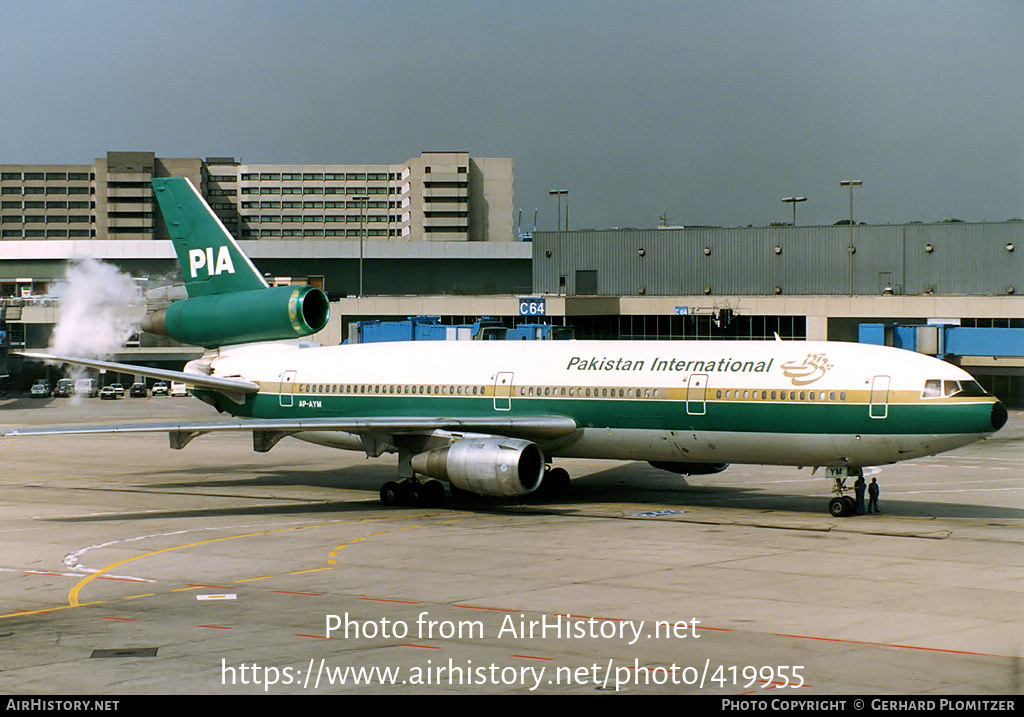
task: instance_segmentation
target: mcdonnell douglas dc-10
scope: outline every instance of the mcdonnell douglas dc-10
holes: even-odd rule
[[[434,503],[444,498],[444,485],[482,495],[510,497],[566,488],[570,476],[551,459],[573,457],[647,461],[657,467],[685,475],[717,473],[731,463],[824,467],[835,482],[829,512],[839,517],[855,510],[845,481],[868,467],[939,453],[972,443],[1002,428],[1007,410],[964,371],[938,359],[894,348],[835,342],[773,341],[448,341],[317,346],[300,340],[327,325],[329,304],[323,291],[309,286],[269,286],[187,178],[152,179],[157,200],[177,252],[188,296],[146,319],[143,328],[207,350],[179,372],[66,356],[24,354],[29,357],[187,382],[194,396],[239,419],[189,423],[11,429],[3,435],[140,431],[168,431],[172,448],[182,448],[195,437],[211,431],[252,431],[255,451],[267,451],[287,436],[322,445],[365,452],[369,457],[398,453],[397,479],[381,487],[384,504]]]

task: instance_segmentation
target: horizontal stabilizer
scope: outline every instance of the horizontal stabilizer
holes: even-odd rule
[[[120,363],[42,353],[20,352],[16,355],[31,359],[54,363],[63,363],[82,366],[102,370],[107,370],[170,381],[183,382],[192,386],[230,393],[241,394],[258,393],[259,384],[240,379],[215,377],[203,374],[198,374]]]

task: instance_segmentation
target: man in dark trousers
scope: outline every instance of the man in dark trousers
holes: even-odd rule
[[[869,498],[868,507],[868,512],[872,512],[880,513],[878,506],[879,487],[875,478],[873,478],[868,488],[868,494]]]
[[[863,475],[858,475],[858,476],[854,484],[856,499],[856,508],[857,514],[865,514],[865,503],[864,501],[866,484]]]

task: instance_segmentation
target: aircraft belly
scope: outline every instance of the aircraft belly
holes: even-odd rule
[[[628,460],[813,466],[845,465],[860,466],[879,465],[938,453],[971,443],[983,436],[977,434],[887,435],[853,435],[720,432],[582,428],[577,440],[568,445],[548,448],[549,455],[559,457],[583,457]]]
[[[931,455],[950,450],[972,443],[984,437],[983,434],[924,434],[920,435],[875,435],[833,436],[834,451],[841,459],[838,464],[862,466],[890,463]]]

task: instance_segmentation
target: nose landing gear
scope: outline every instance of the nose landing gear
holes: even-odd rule
[[[841,467],[828,468],[828,475],[833,478],[834,483],[833,490],[835,496],[829,500],[828,509],[830,514],[834,517],[848,517],[857,513],[857,504],[855,498],[845,493],[853,489],[846,485],[846,478],[851,477],[863,477],[862,469],[851,467],[843,466]]]

